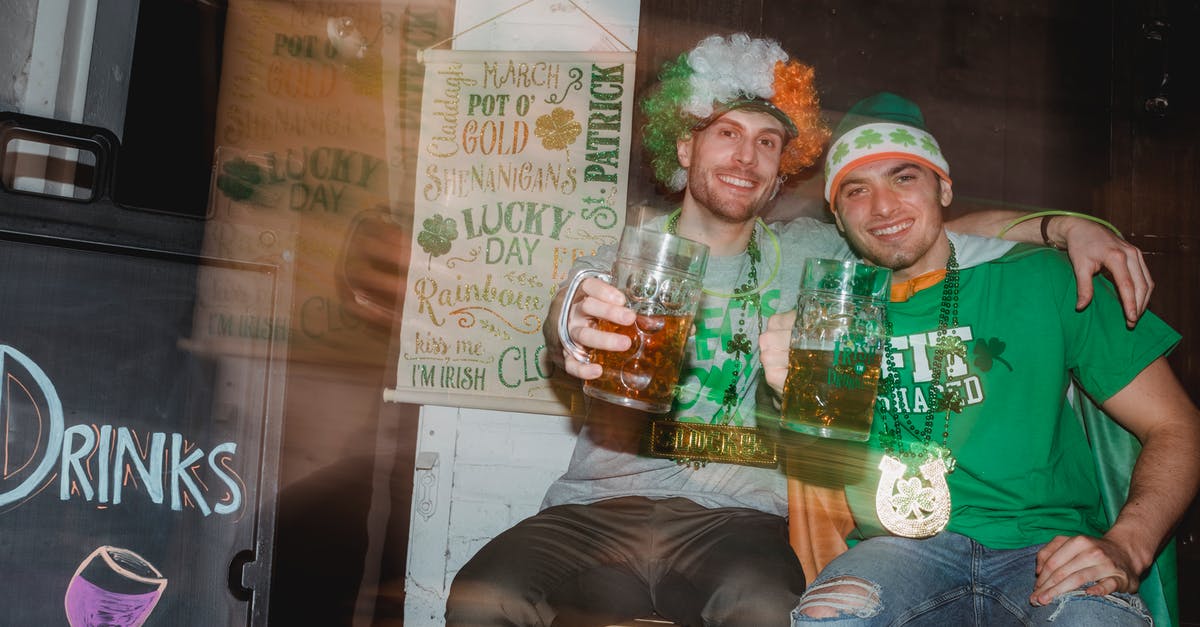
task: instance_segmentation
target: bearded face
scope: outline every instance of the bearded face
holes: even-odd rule
[[[691,202],[721,221],[740,223],[753,220],[773,196],[777,188],[780,161],[786,138],[783,125],[770,114],[745,110],[733,110],[726,113],[703,129],[694,133],[690,139],[679,144],[679,161],[688,171],[688,185],[685,191],[685,207]]]

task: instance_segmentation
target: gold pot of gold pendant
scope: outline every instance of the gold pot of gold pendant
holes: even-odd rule
[[[885,528],[896,535],[912,538],[924,538],[934,535],[944,529],[948,522],[951,509],[951,498],[946,479],[947,467],[941,458],[932,457],[919,467],[920,476],[904,477],[908,469],[907,465],[894,457],[885,455],[879,465],[882,474],[876,491],[876,509],[878,517]]]

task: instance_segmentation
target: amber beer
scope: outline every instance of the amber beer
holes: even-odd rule
[[[660,231],[628,226],[624,230],[611,272],[595,269],[585,269],[575,274],[565,289],[563,303],[573,303],[580,284],[591,276],[610,283],[624,294],[627,307],[636,314],[634,325],[620,326],[604,320],[595,320],[598,330],[624,335],[631,339],[631,348],[622,352],[586,350],[571,339],[567,323],[571,306],[562,306],[557,323],[559,337],[564,349],[581,361],[601,364],[603,373],[599,379],[583,382],[584,394],[605,401],[654,413],[670,412],[691,325],[702,291],[702,280],[707,262],[708,248],[705,244]]]
[[[832,350],[791,349],[789,356],[789,368],[783,394],[781,410],[784,425],[791,430],[844,439],[865,440],[864,434],[869,434],[880,373],[878,353],[871,359],[867,356]]]
[[[789,366],[781,404],[781,426],[794,431],[829,438],[863,441],[869,439],[886,335],[886,307],[890,290],[891,270],[850,261],[809,258],[805,262],[790,343]]]
[[[617,325],[605,320],[598,321],[598,330],[624,335],[632,340],[629,350],[621,352],[591,350],[591,362],[602,365],[603,373],[599,378],[584,383],[587,394],[612,402],[636,407],[659,413],[669,411],[673,401],[692,317],[684,315],[639,315],[633,325]]]

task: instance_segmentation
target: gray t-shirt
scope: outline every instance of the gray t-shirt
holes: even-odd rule
[[[743,507],[785,516],[787,507],[785,478],[780,470],[714,462],[698,468],[668,459],[638,455],[639,433],[653,417],[590,398],[589,415],[579,437],[567,471],[548,489],[542,508],[569,503],[580,504],[633,495],[653,498],[684,497],[708,508]],[[746,280],[750,261],[745,252],[734,256],[710,258],[704,281],[705,291],[696,315],[696,333],[688,342],[688,358],[681,372],[680,389],[672,417],[709,423],[719,413],[725,390],[735,371],[740,373],[738,401],[731,424],[755,426],[755,394],[761,368],[758,355],[759,313],[717,295],[730,294]],[[794,309],[805,257],[852,258],[848,247],[833,225],[808,218],[769,225],[770,233],[759,232],[759,247],[763,257],[757,268],[761,291],[761,322],[764,328],[770,314]],[[596,256],[578,259],[572,272],[588,268],[610,269],[615,258],[614,247],[601,247]],[[725,340],[741,328],[752,345],[749,353],[726,353]],[[650,226],[661,228],[661,220]]]

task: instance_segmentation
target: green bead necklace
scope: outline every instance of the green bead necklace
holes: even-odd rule
[[[941,382],[950,355],[966,356],[965,345],[961,339],[948,333],[950,327],[958,327],[959,270],[954,244],[950,242],[950,252],[943,281],[933,359],[928,405],[924,425],[919,429],[899,408],[900,379],[893,354],[887,353],[888,376],[877,405],[887,396],[895,406],[884,409],[884,405],[879,405],[883,428],[880,442],[885,453],[880,464],[882,473],[876,494],[876,512],[883,526],[897,535],[916,538],[930,537],[945,528],[950,515],[950,495],[945,476],[954,470],[956,462],[948,446],[951,414],[961,412],[964,403],[958,390],[946,390]],[[945,412],[940,444],[933,442],[935,412]],[[918,434],[919,441],[905,444],[902,423],[911,433]],[[906,478],[912,464],[917,464],[922,479],[915,476]],[[892,336],[894,329],[888,320],[888,337]]]

